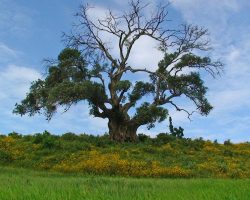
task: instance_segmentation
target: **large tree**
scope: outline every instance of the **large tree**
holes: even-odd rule
[[[173,106],[178,111],[184,111],[189,116],[193,113],[177,105],[175,98],[184,97],[192,101],[198,112],[203,115],[208,115],[212,108],[206,97],[207,87],[205,87],[200,75],[201,69],[215,77],[219,72],[222,65],[219,61],[213,61],[208,57],[203,57],[204,53],[210,50],[210,45],[208,39],[208,31],[200,27],[186,24],[175,28],[169,28],[167,6],[159,6],[149,18],[145,12],[148,5],[143,4],[140,0],[131,0],[129,4],[129,10],[120,14],[115,14],[110,10],[103,19],[92,19],[89,15],[92,10],[88,5],[82,5],[77,15],[79,23],[73,27],[72,33],[64,36],[68,46],[60,53],[57,60],[50,63],[47,76],[44,80],[38,80],[32,83],[30,90],[26,97],[20,104],[16,104],[14,112],[22,115],[27,114],[31,116],[37,113],[43,113],[49,120],[60,106],[64,106],[66,111],[74,104],[83,101],[88,101],[90,108],[90,115],[108,120],[110,139],[117,141],[135,141],[138,127],[145,125],[152,128],[156,122],[160,122],[167,118],[168,114],[167,105]],[[142,37],[148,37],[158,42],[158,49],[164,53],[164,57],[155,68],[155,70],[150,70],[153,66],[131,66],[128,61],[134,46]],[[124,75],[136,74],[143,73],[148,77],[147,81],[143,80],[124,79]],[[109,43],[105,40],[106,36],[112,36],[114,42]],[[117,45],[117,52],[113,52],[111,45]]]

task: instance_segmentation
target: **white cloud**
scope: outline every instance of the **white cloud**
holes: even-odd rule
[[[7,98],[7,99],[16,98],[14,99],[19,98],[17,99],[24,97],[25,93],[28,92],[28,88],[30,87],[30,83],[35,80],[41,77],[40,73],[34,69],[20,66],[13,65],[9,65],[6,67],[1,67],[0,70],[0,97]],[[1,102],[1,98],[0,99]]]
[[[157,68],[158,64],[158,63],[163,57],[164,56],[162,52],[157,49],[157,48],[159,44],[155,40],[148,37],[141,37],[143,38],[139,39],[137,43],[135,43],[130,55],[131,55],[128,62],[130,65],[136,68],[146,68],[150,70],[154,70]]]
[[[105,18],[108,14],[109,10],[106,8],[99,6],[90,6],[89,10],[87,12],[88,15],[90,20],[91,20],[96,23],[98,23],[98,19],[99,20],[105,19]]]
[[[225,66],[225,74],[219,79],[214,82],[211,86],[211,92],[210,96],[212,101],[215,106],[215,112],[223,113],[225,114],[231,111],[236,111],[240,109],[250,109],[250,104],[249,100],[250,98],[250,92],[248,83],[250,74],[250,59],[248,56],[250,53],[249,43],[250,45],[250,38],[242,43],[239,42],[237,45],[238,47],[233,46],[228,48],[227,52],[224,56]]]
[[[236,19],[240,18],[242,13],[246,11],[245,7],[250,5],[248,1],[243,0],[239,1],[233,0],[225,0],[219,1],[213,0],[209,1],[201,0],[175,0],[173,3],[174,7],[180,11],[185,21],[192,24],[197,24],[208,28],[211,34],[212,42],[214,48],[213,57],[220,57],[225,64],[225,72],[222,77],[215,80],[207,79],[206,83],[210,90],[209,95],[209,99],[215,108],[206,120],[214,125],[214,130],[211,126],[206,130],[207,125],[204,128],[202,135],[208,138],[212,138],[216,137],[220,139],[226,139],[231,138],[235,141],[249,140],[249,136],[245,135],[248,130],[249,118],[246,119],[245,112],[250,109],[250,92],[249,88],[250,70],[250,60],[249,56],[250,52],[250,43],[249,34],[250,28],[245,21],[238,22]],[[195,129],[192,125],[187,132],[191,133],[193,129],[193,135],[196,134]],[[201,122],[201,117],[196,117],[195,120]],[[193,123],[197,126],[201,126],[201,124]],[[213,131],[219,133],[217,134],[211,133]],[[243,137],[243,139],[238,138]]]
[[[184,19],[189,22],[195,22],[200,25],[204,25],[203,22],[206,21],[206,26],[209,25],[209,27],[207,28],[214,27],[212,28],[217,27],[216,31],[219,31],[224,28],[220,26],[224,26],[228,23],[228,19],[232,13],[232,12],[236,12],[239,11],[240,7],[239,2],[235,0],[219,0],[221,1],[213,0],[208,0],[210,1],[204,0],[174,0],[173,2],[173,6],[182,12]]]

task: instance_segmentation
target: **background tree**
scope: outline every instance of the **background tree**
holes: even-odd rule
[[[189,117],[192,113],[178,106],[173,99],[177,97],[186,97],[192,101],[200,114],[207,115],[212,108],[205,96],[207,91],[200,76],[199,70],[204,70],[214,77],[219,73],[222,64],[217,61],[213,62],[209,57],[201,57],[199,52],[203,53],[211,49],[207,37],[208,31],[197,26],[189,25],[182,25],[177,29],[168,28],[168,17],[167,6],[159,6],[150,17],[146,17],[145,8],[149,5],[137,0],[131,0],[129,4],[129,10],[117,16],[110,10],[105,18],[92,20],[89,16],[91,9],[88,5],[82,5],[77,15],[80,24],[75,25],[70,35],[64,35],[68,47],[61,52],[56,62],[50,63],[47,77],[43,80],[38,80],[32,83],[30,90],[26,97],[20,104],[16,104],[14,112],[22,115],[27,113],[31,116],[37,113],[44,113],[49,120],[60,106],[65,106],[66,111],[74,104],[84,100],[88,101],[90,108],[90,112],[93,116],[108,119],[108,123],[110,138],[116,141],[135,140],[138,127],[146,125],[150,128],[154,127],[154,123],[163,121],[168,115],[167,104],[175,107],[177,111],[185,111]],[[148,37],[158,42],[160,51],[163,51],[165,55],[163,59],[155,70],[149,70],[148,66],[132,66],[128,64],[133,46],[143,37]],[[149,77],[148,81],[137,80],[133,85],[131,80],[124,79],[124,74],[145,73]],[[113,55],[111,50],[112,46],[103,38],[103,34],[112,36],[117,43],[119,56]]]

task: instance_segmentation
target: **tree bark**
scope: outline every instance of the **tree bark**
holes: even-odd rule
[[[129,141],[132,142],[136,141],[137,136],[136,133],[138,128],[139,127],[129,122],[119,122],[115,119],[109,119],[108,125],[109,129],[109,131],[110,139],[114,141],[121,142]]]

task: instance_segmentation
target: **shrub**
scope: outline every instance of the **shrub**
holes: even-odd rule
[[[173,118],[169,117],[169,128],[171,135],[173,135],[175,137],[179,138],[183,138],[184,134],[183,131],[184,133],[184,129],[181,127],[177,128],[173,126],[172,119]]]
[[[144,143],[150,140],[150,137],[147,135],[141,133],[137,135],[139,136],[137,137],[138,141]]]
[[[10,133],[7,135],[15,139],[21,139],[22,137],[22,135],[18,133],[14,132]]]
[[[158,134],[154,141],[154,142],[156,145],[160,145],[168,143],[172,141],[176,140],[176,137],[173,136],[165,133],[162,133]]]
[[[50,149],[56,147],[57,145],[55,138],[51,137],[53,136],[50,136],[43,138],[43,140],[42,144],[43,148],[49,148]]]
[[[231,141],[230,140],[229,138],[228,140],[224,141],[224,145],[232,145]]]
[[[36,133],[33,138],[33,143],[35,144],[39,144],[43,142],[43,135],[39,133]]]
[[[69,132],[64,134],[60,137],[64,140],[71,141],[78,140],[79,138],[76,134]]]
[[[23,135],[22,138],[24,141],[29,141],[34,142],[33,138],[35,137],[31,135]]]
[[[44,131],[43,134],[38,133],[34,135],[33,139],[33,143],[36,144],[42,144],[43,149],[44,148],[48,148],[50,149],[52,148],[61,146],[60,145],[60,141],[56,139],[60,137],[59,136],[55,136],[51,135],[48,131]]]
[[[192,146],[194,149],[195,150],[201,150],[204,146],[205,142],[201,136],[200,138],[196,139],[195,139],[191,142]]]
[[[218,144],[218,140],[216,139],[212,142],[216,145]]]
[[[11,154],[5,151],[1,151],[0,149],[0,162],[4,163],[8,163],[13,161],[13,158]]]

